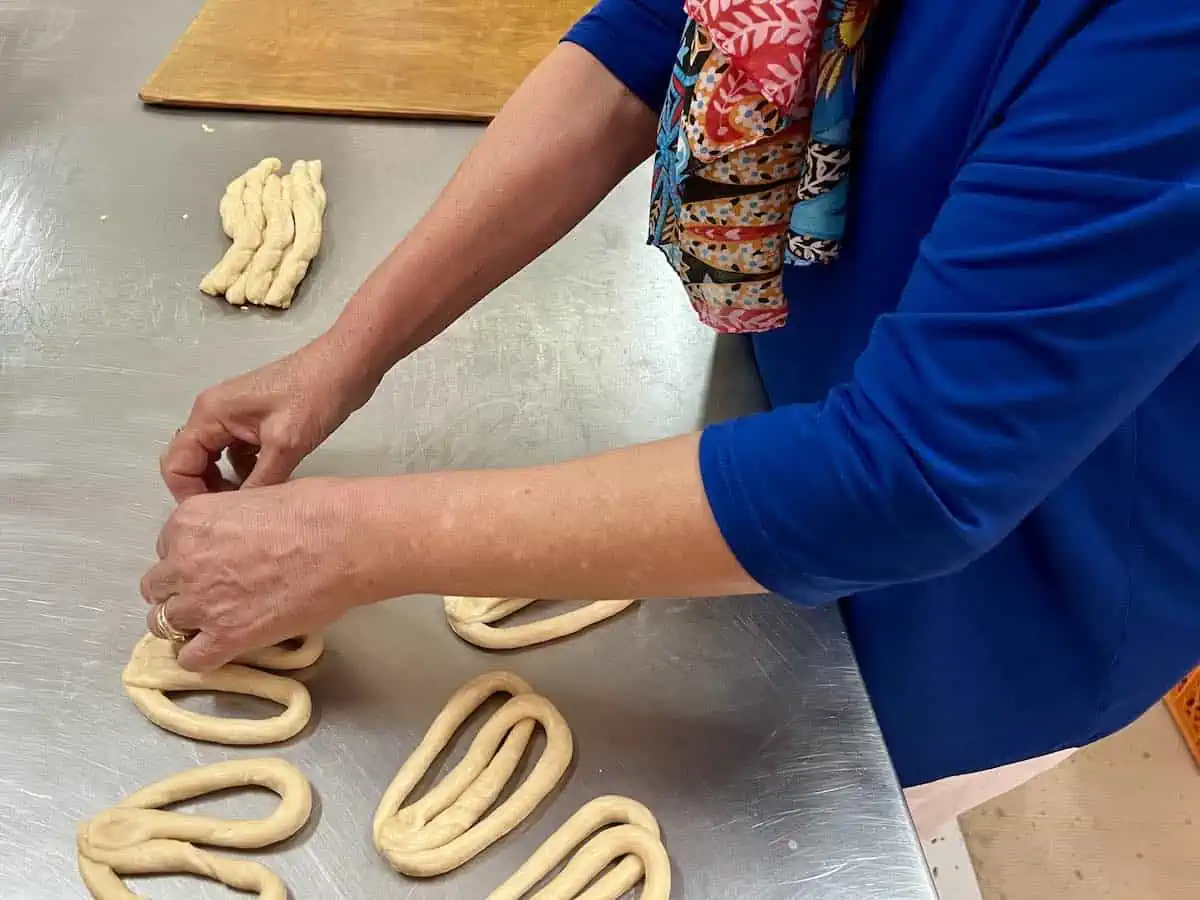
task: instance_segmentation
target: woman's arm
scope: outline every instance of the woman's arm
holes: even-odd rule
[[[164,527],[157,546],[161,560],[142,578],[141,592],[148,603],[166,603],[166,616],[174,628],[199,633],[180,650],[179,663],[188,669],[212,669],[250,648],[270,645],[296,634],[320,631],[351,608],[410,593],[586,599],[723,595],[762,591],[732,556],[710,512],[697,464],[697,436],[691,435],[555,465],[527,469],[455,472],[373,479],[302,479],[278,486],[193,496],[180,503]],[[152,611],[147,626],[157,628]]]
[[[160,461],[164,481],[176,499],[235,487],[221,476],[216,463],[227,448],[247,488],[280,483],[356,409],[366,402],[389,367],[441,331],[498,284],[523,267],[575,225],[653,147],[655,116],[648,104],[664,90],[674,52],[671,23],[659,22],[639,0],[606,0],[575,29],[606,62],[576,44],[560,44],[513,95],[428,213],[367,279],[330,330],[292,355],[204,390]],[[660,52],[638,58],[636,50],[647,41]],[[609,21],[598,15],[605,6],[615,8]]]
[[[323,340],[352,356],[378,380],[396,362],[439,333],[468,308],[559,240],[652,150],[657,115],[589,52],[569,42],[559,45],[512,96],[426,215],[366,280]]]
[[[459,471],[348,482],[332,489],[343,491],[364,552],[385,596],[413,593],[587,599],[714,596],[763,592],[733,557],[712,516],[697,462],[698,435],[694,434],[546,466],[511,470]]]

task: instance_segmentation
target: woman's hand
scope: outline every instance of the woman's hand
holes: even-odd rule
[[[160,459],[162,478],[177,501],[199,494],[232,490],[238,486],[223,478],[216,465],[222,453],[228,449],[230,461],[246,488],[285,482],[300,462],[369,399],[379,381],[355,355],[326,337],[310,344],[287,357],[209,388],[199,395],[184,426],[176,434]]]
[[[181,648],[178,661],[185,669],[208,670],[221,666],[241,653],[324,628],[354,606],[385,598],[377,581],[372,578],[373,564],[358,524],[361,490],[354,480],[302,479],[287,484],[255,490],[192,496],[179,505],[163,527],[157,546],[160,561],[142,578],[141,591],[147,603],[166,603],[165,614],[172,628],[196,635]]]

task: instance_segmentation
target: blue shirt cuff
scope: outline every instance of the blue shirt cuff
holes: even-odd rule
[[[828,579],[795,573],[795,566],[781,556],[776,548],[777,536],[770,533],[756,507],[752,493],[742,481],[737,456],[737,449],[742,440],[753,439],[746,431],[756,431],[761,424],[771,428],[764,415],[708,427],[700,436],[699,467],[708,502],[723,538],[743,569],[763,587],[797,602],[815,606],[835,602],[845,596],[850,586]]]

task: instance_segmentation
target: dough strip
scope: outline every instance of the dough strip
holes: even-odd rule
[[[442,874],[462,865],[519,825],[555,787],[567,770],[573,754],[573,740],[567,723],[549,701],[533,693],[528,683],[509,672],[491,672],[470,681],[453,696],[385,792],[373,819],[373,834],[376,847],[399,873],[422,878]],[[467,718],[496,692],[513,695],[481,728],[461,762],[422,799],[405,808],[403,803]],[[517,766],[533,734],[533,722],[540,723],[546,734],[546,745],[531,774],[505,800],[484,816]]]
[[[451,596],[444,599],[444,606],[450,628],[462,639],[484,649],[501,650],[515,649],[551,641],[573,634],[617,615],[637,601],[633,600],[597,601],[563,614],[510,627],[498,627],[492,624],[538,601],[534,600],[495,598],[468,598]]]
[[[96,900],[126,900],[137,897],[122,884],[121,875],[188,873],[206,877],[240,890],[257,892],[262,900],[286,900],[286,890],[281,880],[265,867],[252,861],[218,857],[194,846],[192,842],[212,846],[247,849],[264,847],[292,837],[305,823],[311,812],[311,787],[302,774],[283,759],[266,758],[230,761],[189,770],[141,789],[78,827],[77,841],[78,864],[83,881]],[[272,814],[263,819],[239,821],[167,811],[158,808],[218,791],[247,786],[263,786],[280,796],[280,803]]]
[[[139,641],[122,675],[125,690],[135,705],[150,721],[171,732],[198,740],[231,745],[255,745],[281,742],[298,734],[311,718],[311,698],[306,687],[295,679],[265,672],[235,663],[207,673],[190,672],[179,667],[172,644],[147,634]],[[265,719],[241,719],[208,715],[185,709],[172,701],[166,693],[207,691],[248,695],[273,701],[285,707],[279,715]],[[271,648],[251,654],[248,658],[283,661],[289,664],[309,660],[321,645],[319,639],[293,651]]]

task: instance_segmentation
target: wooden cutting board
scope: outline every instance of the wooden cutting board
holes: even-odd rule
[[[479,120],[491,119],[515,88],[591,4],[589,0],[209,0],[138,95],[146,104]]]

